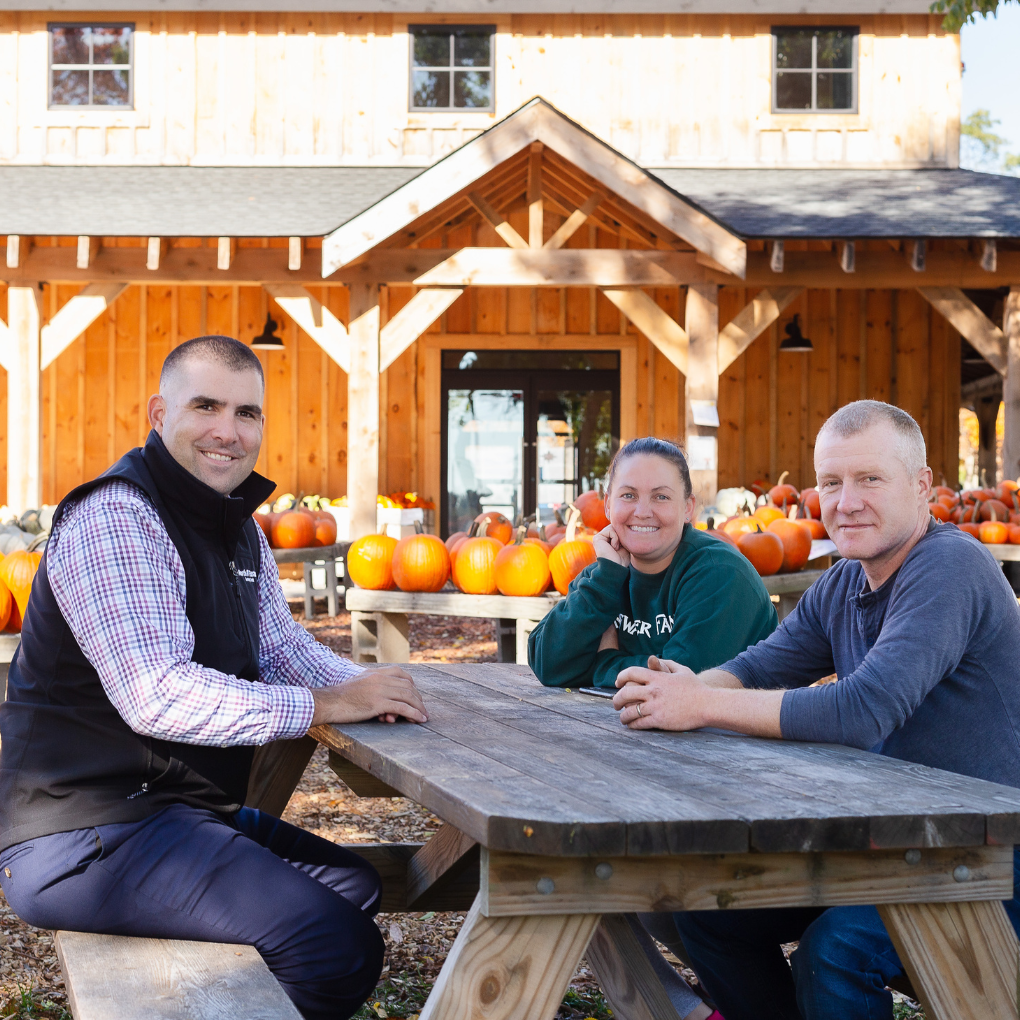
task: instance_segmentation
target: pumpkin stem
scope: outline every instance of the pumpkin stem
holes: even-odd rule
[[[715,530],[715,517],[709,516],[706,523],[706,530],[710,531]]]
[[[565,524],[564,520],[558,508],[554,508],[553,512],[556,523],[562,526]]]
[[[523,525],[517,526],[517,533],[514,545],[522,545],[526,536],[527,531],[527,527]]]
[[[414,522],[415,534],[424,534],[424,529],[421,521],[415,520]]]
[[[564,538],[564,542],[568,543],[574,541],[577,526],[581,518],[581,512],[571,505],[566,527],[566,532]]]
[[[546,527],[544,523],[539,525],[538,531],[539,537],[543,542],[548,542],[546,531]]]

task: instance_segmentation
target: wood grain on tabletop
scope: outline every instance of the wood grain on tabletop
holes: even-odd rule
[[[742,852],[747,850],[804,852],[908,847],[971,846],[991,842],[1012,843],[1020,832],[1020,791],[844,747],[790,743],[706,732],[684,734],[624,729],[609,701],[540,685],[527,667],[507,664],[408,665],[427,702],[431,720],[421,728],[377,723],[317,728],[315,737],[490,849],[567,856]]]

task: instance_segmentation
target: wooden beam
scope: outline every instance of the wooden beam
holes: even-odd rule
[[[856,270],[856,248],[854,240],[839,242],[839,255],[840,267],[844,273],[854,273]]]
[[[773,287],[762,291],[747,305],[720,331],[718,371],[720,375],[744,352],[757,337],[776,321],[782,313],[804,290],[800,287]]]
[[[7,441],[8,447],[7,504],[18,514],[41,505],[40,416],[40,291],[38,286],[8,287],[8,375],[7,386],[8,420]]]
[[[397,797],[401,796],[400,792],[334,751],[330,749],[328,757],[329,768],[359,797]]]
[[[464,248],[413,281],[417,286],[551,286],[660,287],[677,286],[678,279],[701,282],[710,280],[714,274],[696,263],[694,253],[608,249],[542,249]]]
[[[584,913],[597,909],[606,914],[657,911],[715,910],[887,903],[924,903],[999,900],[1009,897],[1012,886],[1012,846],[983,846],[923,849],[912,855],[903,849],[885,850],[788,853],[682,854],[668,856],[560,858],[485,850],[481,854],[480,889],[483,911],[490,917],[520,914]],[[961,867],[967,878],[958,879]]]
[[[553,1020],[568,985],[599,921],[599,914],[538,917],[489,918],[482,914],[477,900],[467,916],[420,1015],[420,1020],[446,1020],[482,1017],[488,1020]]]
[[[932,305],[1000,374],[1005,374],[1007,367],[1007,345],[1004,333],[958,288],[921,287],[917,289]]]
[[[89,269],[100,249],[100,238],[81,235],[77,237],[76,268],[84,270]]]
[[[146,269],[151,272],[158,271],[168,247],[167,239],[159,237],[149,237],[147,241],[146,254]]]
[[[431,326],[433,322],[463,294],[464,288],[426,288],[417,292],[408,303],[399,310],[382,329],[380,335],[380,372],[384,371]]]
[[[408,910],[422,909],[417,905],[427,897],[433,898],[442,892],[442,887],[452,884],[464,870],[473,865],[477,876],[479,857],[479,846],[475,841],[448,823],[440,828],[408,864],[406,901]]]
[[[1002,902],[880,904],[878,911],[929,1020],[982,1020],[989,1017],[1018,1020],[1018,941]]]
[[[350,371],[350,341],[347,328],[300,284],[265,284],[265,289],[290,318],[329,355],[332,360],[345,372]]]
[[[6,249],[6,266],[10,269],[17,269],[24,265],[32,246],[32,240],[31,236],[13,235],[8,235]]]
[[[593,193],[580,207],[572,212],[542,247],[548,250],[559,250],[587,220],[602,201],[604,197],[601,193]]]
[[[602,292],[670,361],[683,374],[687,374],[689,338],[684,329],[673,319],[644,291],[635,289],[602,288]]]
[[[348,496],[351,513],[351,540],[377,531],[377,501],[379,477],[379,427],[380,423],[379,348],[380,327],[379,284],[358,283],[350,285],[350,366],[348,378]]]
[[[297,271],[301,269],[304,249],[304,238],[299,236],[294,237],[290,237],[288,243],[288,271]]]
[[[524,249],[530,246],[509,223],[505,216],[500,213],[478,192],[471,192],[468,197],[470,202],[484,219],[490,224],[498,235],[512,248]]]
[[[306,736],[298,738],[278,740],[262,745],[256,749],[250,774],[245,806],[259,809],[277,817],[282,815],[317,746],[317,742],[312,738]]]
[[[921,273],[925,272],[927,253],[927,241],[924,239],[916,239],[911,243],[910,250],[910,267],[915,272]]]
[[[997,266],[997,243],[995,238],[983,239],[980,263],[982,269],[986,272],[992,273],[996,272]]]
[[[695,496],[700,506],[713,505],[718,487],[718,408],[719,374],[718,284],[693,284],[688,287],[685,326],[689,338],[688,369],[685,375],[686,444]],[[706,423],[713,417],[715,424]]]
[[[1020,287],[1012,287],[1005,299],[1003,329],[1006,347],[1006,369],[1003,385],[1004,416],[1003,469],[1005,479],[1014,479],[1020,476]]]
[[[226,237],[219,237],[217,245],[217,269],[223,271],[229,270],[233,262],[236,251],[236,238]]]
[[[41,330],[41,353],[40,370],[46,369],[101,315],[112,305],[127,288],[126,283],[95,283],[89,285],[77,295],[71,298]]]
[[[544,217],[542,190],[542,152],[544,147],[542,142],[533,142],[530,147],[528,170],[527,199],[529,215],[529,248],[538,249],[543,247]]]
[[[769,267],[772,273],[780,274],[784,272],[785,258],[785,248],[783,240],[777,240],[772,242],[769,248]]]
[[[6,371],[10,372],[10,367],[14,362],[14,349],[12,335],[6,324],[0,319],[0,366]]]

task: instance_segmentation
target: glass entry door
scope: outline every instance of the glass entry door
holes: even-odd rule
[[[441,502],[442,535],[465,529],[481,511],[496,510],[511,518],[539,513],[541,521],[552,522],[555,510],[601,481],[618,444],[619,365],[617,352],[535,351],[443,351],[443,473],[445,484]]]

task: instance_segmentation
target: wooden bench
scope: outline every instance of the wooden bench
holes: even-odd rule
[[[55,943],[74,1020],[300,1020],[300,1015],[253,946],[140,938],[63,931],[56,933]]]

